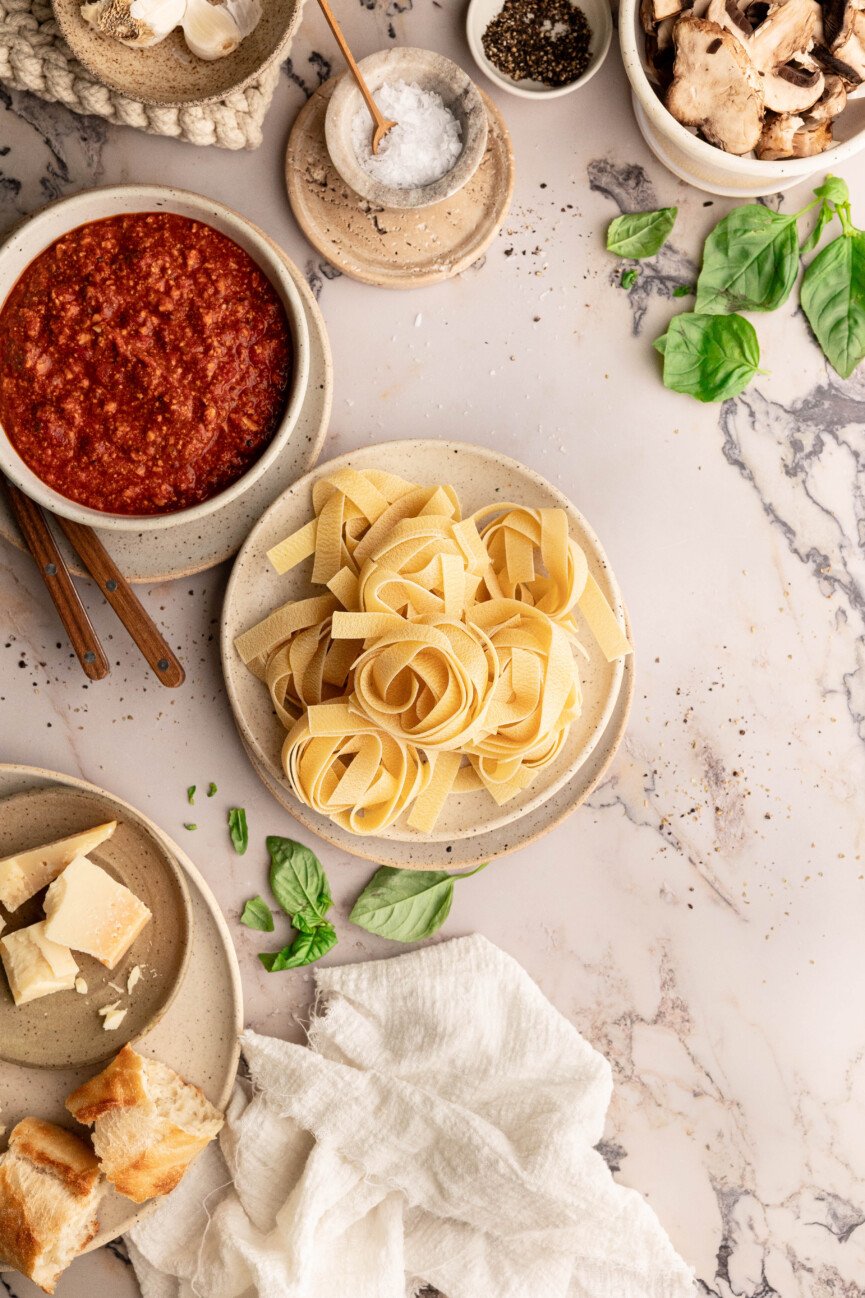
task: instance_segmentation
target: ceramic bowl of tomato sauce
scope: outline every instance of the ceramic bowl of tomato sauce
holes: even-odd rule
[[[54,513],[99,528],[142,532],[205,518],[247,490],[281,454],[294,430],[306,395],[309,373],[309,337],[302,301],[281,253],[254,225],[217,201],[172,188],[131,185],[89,191],[47,207],[14,230],[0,250],[0,469],[28,495]]]

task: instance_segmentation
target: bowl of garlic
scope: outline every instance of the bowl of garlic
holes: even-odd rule
[[[284,53],[300,21],[303,0],[52,0],[55,18],[73,54],[93,76],[108,87],[143,103],[161,106],[186,106],[217,101],[249,84]]]

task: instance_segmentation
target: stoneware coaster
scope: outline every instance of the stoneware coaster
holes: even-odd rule
[[[108,817],[147,828],[155,843],[171,856],[185,878],[192,911],[192,940],[186,974],[166,1014],[134,1046],[145,1055],[159,1059],[203,1090],[211,1102],[223,1110],[234,1086],[239,1054],[239,1036],[244,1022],[239,971],[228,928],[214,896],[188,857],[153,822],[119,799],[94,786],[68,776],[28,767],[0,764],[0,799],[23,795],[31,797],[57,789],[61,793],[72,791],[99,801],[101,819]],[[40,1069],[0,1062],[0,1113],[7,1132],[0,1139],[0,1149],[4,1148],[10,1130],[22,1118],[32,1113],[73,1130],[76,1126],[63,1106],[67,1095],[99,1070],[97,1065],[71,1069]],[[156,1200],[139,1207],[109,1189],[100,1206],[100,1231],[88,1247],[96,1249],[126,1231],[160,1201]]]
[[[109,839],[89,854],[93,862],[129,889],[150,909],[152,918],[113,971],[88,955],[73,953],[87,987],[86,995],[73,990],[56,993],[15,1007],[6,979],[0,975],[0,1058],[8,1062],[48,1068],[65,1068],[99,1064],[115,1054],[125,1043],[137,1039],[167,1011],[184,975],[191,943],[192,909],[182,870],[148,827],[135,817],[117,818],[110,801],[97,794],[58,786],[15,795],[0,802],[0,858],[65,837],[116,818],[119,825]],[[18,909],[7,914],[4,935],[44,919],[42,891]],[[106,1031],[97,1009],[117,1002],[128,1012],[118,1030]],[[131,996],[125,993],[130,970],[137,966],[142,974]]]
[[[325,141],[325,117],[328,103],[337,83],[333,78],[315,92],[300,111],[291,131],[286,157],[286,181],[291,208],[307,239],[326,260],[352,278],[375,286],[410,289],[448,279],[464,271],[484,254],[501,226],[510,205],[514,182],[514,161],[510,137],[501,114],[489,98],[481,92],[489,118],[487,148],[479,167],[462,189],[448,199],[429,207],[410,209],[384,209],[357,195],[342,179],[330,161]]]
[[[129,582],[148,584],[180,578],[214,567],[234,555],[258,517],[295,480],[310,470],[317,460],[328,430],[332,402],[333,374],[330,346],[322,314],[300,270],[282,254],[300,294],[306,313],[310,345],[310,362],[307,395],[297,423],[283,454],[256,483],[235,500],[200,521],[148,533],[96,531]],[[0,535],[21,551],[25,548],[4,492],[0,489]],[[58,528],[54,528],[55,538],[71,572],[79,576],[87,575]]]
[[[309,581],[310,563],[279,576],[266,559],[266,551],[309,521],[312,514],[312,486],[321,476],[340,468],[366,469],[387,465],[391,472],[425,485],[448,483],[456,488],[465,515],[497,499],[538,507],[560,507],[567,512],[570,532],[586,552],[590,570],[624,626],[625,613],[618,587],[596,535],[572,503],[543,478],[517,462],[477,446],[425,440],[389,443],[362,449],[325,464],[292,487],[261,519],[238,555],[226,592],[222,629],[222,657],[229,698],[242,739],[256,762],[283,791],[292,814],[323,836],[360,855],[379,854],[383,843],[399,843],[401,854],[439,843],[449,859],[455,843],[502,829],[545,804],[584,765],[606,732],[622,689],[624,660],[607,663],[587,629],[582,639],[588,655],[580,664],[584,707],[557,759],[541,772],[533,784],[501,808],[482,790],[450,794],[433,834],[421,835],[400,823],[375,836],[361,837],[346,833],[295,800],[283,772],[279,755],[285,734],[274,713],[265,687],[242,665],[234,648],[234,638],[288,600],[303,598],[315,592]]]

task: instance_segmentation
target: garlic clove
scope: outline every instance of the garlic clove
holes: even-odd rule
[[[226,4],[218,0],[187,0],[186,9],[182,24],[186,43],[193,54],[204,60],[214,60],[228,55],[236,49],[242,38],[240,26]]]
[[[188,0],[88,0],[81,7],[82,17],[97,30],[132,48],[146,48],[154,46],[167,37],[183,21]]]
[[[224,0],[225,6],[237,24],[242,39],[246,38],[257,27],[262,15],[262,8],[260,0]]]

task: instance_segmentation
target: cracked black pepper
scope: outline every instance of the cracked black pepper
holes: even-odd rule
[[[583,12],[569,0],[506,0],[501,10],[484,31],[482,41],[485,54],[498,70],[514,80],[531,79],[552,87],[567,85],[580,77],[589,65],[591,54],[591,29]]]

